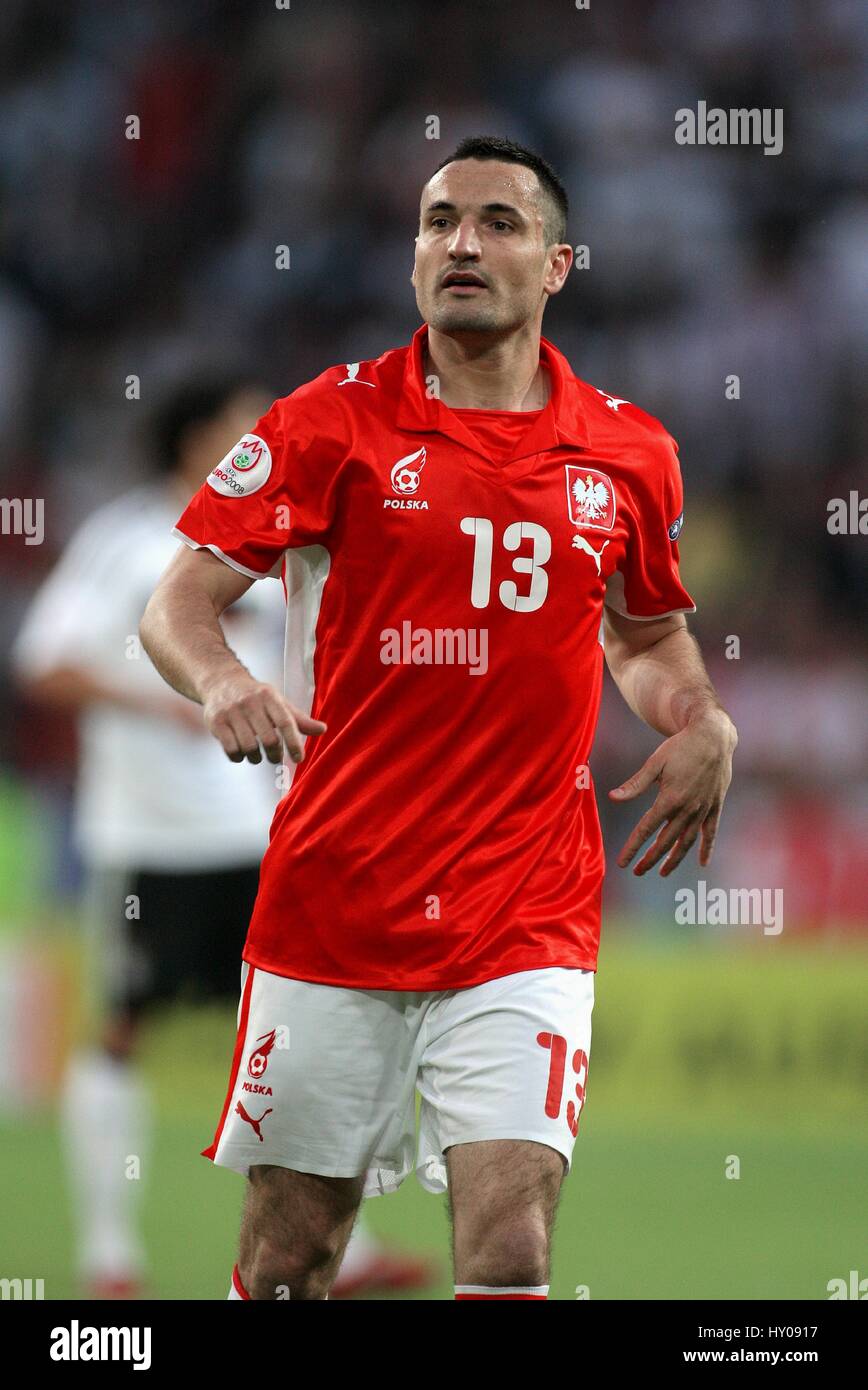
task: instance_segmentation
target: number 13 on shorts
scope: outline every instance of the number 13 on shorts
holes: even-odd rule
[[[568,1047],[566,1039],[561,1035],[541,1031],[537,1036],[537,1044],[550,1051],[550,1061],[545,1103],[545,1114],[551,1119],[556,1119],[560,1116],[563,1097]],[[575,1090],[576,1101],[571,1098],[567,1103],[566,1119],[570,1132],[576,1138],[581,1110],[584,1103],[588,1068],[588,1055],[580,1048],[574,1051],[571,1061],[572,1071],[576,1075]]]

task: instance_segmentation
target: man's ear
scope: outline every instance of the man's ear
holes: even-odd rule
[[[564,243],[558,245],[555,250],[551,265],[544,279],[548,282],[544,287],[544,293],[550,296],[559,292],[566,280],[572,267],[575,258],[573,246]]]

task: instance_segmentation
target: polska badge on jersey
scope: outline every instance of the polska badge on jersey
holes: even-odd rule
[[[610,531],[614,528],[616,509],[614,488],[610,477],[599,470],[585,466],[565,465],[569,517],[575,526]]]
[[[208,476],[206,480],[209,486],[218,493],[231,497],[246,497],[261,488],[268,479],[272,466],[272,456],[268,445],[261,437],[254,434],[246,434],[227,454]]]
[[[683,526],[684,515],[683,510],[672,524],[668,528],[668,533],[669,539],[673,542],[677,541]]]

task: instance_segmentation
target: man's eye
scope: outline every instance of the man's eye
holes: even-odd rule
[[[431,226],[438,228],[447,225],[447,220],[444,218],[433,218],[431,221]]]
[[[511,224],[505,221],[501,220],[495,220],[491,225],[496,229],[511,229]]]

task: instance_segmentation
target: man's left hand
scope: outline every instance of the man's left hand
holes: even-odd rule
[[[659,832],[654,842],[635,866],[634,873],[641,876],[667,855],[659,873],[666,877],[680,864],[696,840],[701,835],[699,862],[704,867],[709,864],[725,797],[732,776],[732,757],[738,739],[733,723],[721,708],[705,712],[689,722],[685,728],[662,743],[635,774],[608,795],[616,801],[632,800],[658,781],[659,791],[653,804],[640,820],[625,844],[617,860],[619,867],[627,867],[641,847],[654,832]]]

